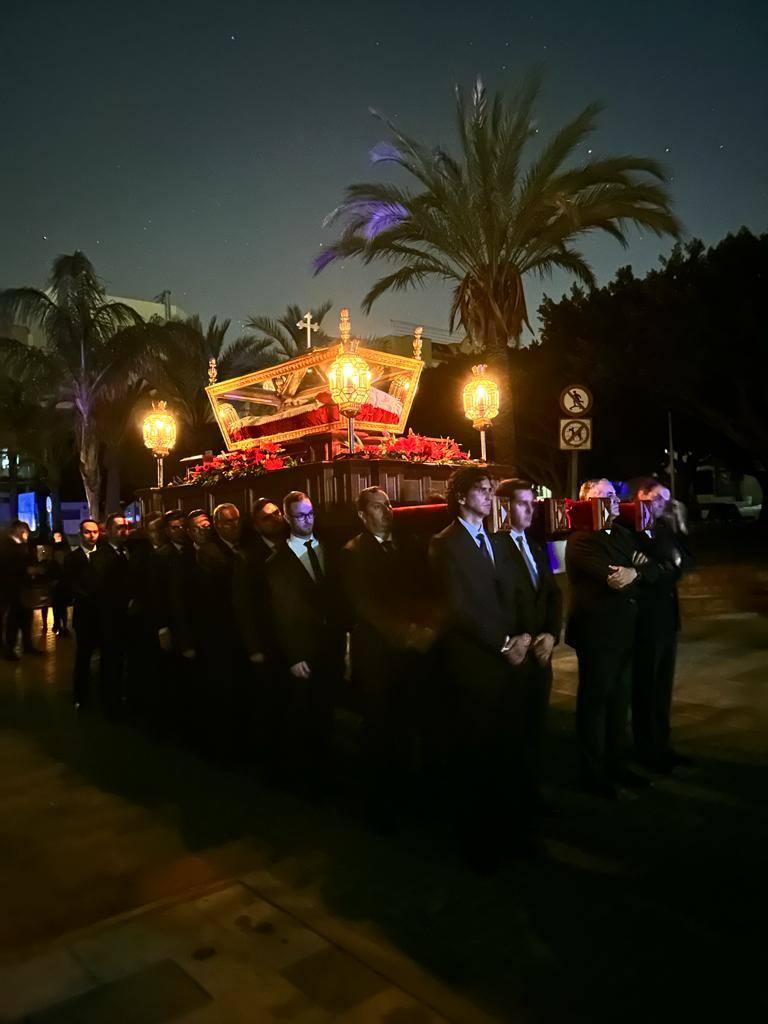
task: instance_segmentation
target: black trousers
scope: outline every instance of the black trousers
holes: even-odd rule
[[[80,704],[85,704],[90,702],[91,689],[90,684],[90,672],[91,660],[95,651],[100,647],[100,631],[97,623],[93,618],[75,615],[74,625],[76,640],[75,657],[73,675],[73,702]]]
[[[127,615],[124,610],[115,610],[103,615],[101,621],[101,667],[100,671],[101,699],[105,710],[115,712],[123,708],[127,695],[126,664],[128,641],[128,630]]]
[[[523,795],[523,801],[534,810],[540,799],[540,788],[542,772],[542,759],[548,711],[553,679],[551,661],[542,666],[530,652],[521,668],[525,677],[524,691],[521,706],[521,718],[523,725],[521,740]]]
[[[29,650],[32,646],[31,632],[32,620],[32,611],[23,607],[19,601],[10,602],[6,615],[4,631],[4,644],[7,655],[13,653],[16,645],[19,633],[21,633],[22,645],[23,650]]]
[[[582,772],[585,781],[611,781],[622,768],[626,755],[626,742],[632,674],[632,647],[613,649],[585,647],[577,650],[579,675],[576,714],[576,724]]]
[[[662,758],[670,749],[670,720],[677,648],[677,632],[675,627],[646,634],[641,632],[637,636],[633,659],[632,698],[632,732],[635,751],[640,758],[652,760]]]

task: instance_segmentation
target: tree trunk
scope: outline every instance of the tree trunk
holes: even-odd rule
[[[511,370],[509,349],[505,348],[488,354],[488,366],[498,384],[500,393],[500,403],[499,412],[490,429],[492,444],[493,461],[515,470],[518,460],[514,402],[514,387]]]
[[[121,486],[119,448],[115,445],[107,445],[105,452],[106,480],[105,505],[105,513],[108,514],[120,511]]]
[[[79,432],[79,465],[90,516],[99,522],[101,510],[101,468],[99,458],[99,441],[91,424],[81,422]]]
[[[9,515],[11,521],[17,518],[19,513],[18,500],[18,455],[16,451],[12,449],[8,449],[9,499]]]

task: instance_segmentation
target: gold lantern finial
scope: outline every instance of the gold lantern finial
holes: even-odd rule
[[[152,451],[157,461],[157,487],[163,487],[163,459],[168,456],[175,445],[177,437],[177,426],[175,418],[167,409],[166,402],[162,401],[152,402],[152,410],[145,416],[142,429],[144,445]]]
[[[418,359],[422,359],[422,342],[423,326],[417,326],[414,331],[413,348],[413,358]]]
[[[483,363],[472,367],[472,376],[465,386],[463,392],[463,402],[465,414],[473,423],[473,427],[480,432],[481,450],[481,458],[486,461],[486,440],[485,433],[491,422],[499,414],[500,394],[497,382],[487,375],[487,367]]]
[[[217,362],[215,358],[211,357],[208,363],[208,374],[209,386],[215,384],[217,380]]]
[[[360,340],[350,338],[349,310],[344,308],[341,312],[340,326],[341,342],[337,356],[328,368],[327,375],[330,394],[341,414],[348,419],[348,438],[350,455],[354,452],[354,419],[368,398],[372,382],[372,373],[366,361],[356,353]]]

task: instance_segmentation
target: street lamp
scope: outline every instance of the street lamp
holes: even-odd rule
[[[499,411],[500,394],[498,385],[495,380],[486,374],[487,367],[483,364],[472,367],[472,376],[465,386],[463,392],[463,402],[465,414],[473,423],[473,427],[480,431],[481,453],[481,458],[483,462],[487,461],[486,440],[486,431]]]
[[[152,411],[145,416],[143,423],[143,437],[144,445],[152,451],[157,461],[157,487],[163,487],[163,460],[175,445],[177,434],[177,427],[175,419],[167,409],[165,401],[152,402]]]
[[[350,456],[354,453],[354,419],[368,398],[372,381],[372,373],[366,361],[356,354],[359,341],[350,339],[349,311],[342,308],[340,324],[341,343],[338,355],[331,364],[328,370],[328,381],[330,393],[340,412],[348,420],[348,440]]]

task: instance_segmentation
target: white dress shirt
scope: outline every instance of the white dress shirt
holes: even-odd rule
[[[495,566],[495,559],[493,549],[487,532],[482,524],[478,526],[467,521],[458,515],[458,521],[467,531],[472,538],[475,545],[480,549],[478,539],[483,536],[486,548],[489,553],[491,561]]]
[[[308,574],[314,581],[315,577],[309,558],[307,547],[307,541],[311,541],[311,547],[315,552],[320,563],[321,568],[325,571],[325,565],[323,552],[320,543],[313,535],[309,537],[304,537],[296,536],[292,532],[287,542],[289,547],[297,557]]]

